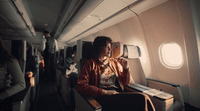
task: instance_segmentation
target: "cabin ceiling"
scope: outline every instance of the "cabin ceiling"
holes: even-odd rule
[[[132,9],[135,10],[138,14],[155,5],[163,2],[168,0],[0,0],[0,36],[4,38],[22,37],[23,38],[32,38],[37,37],[36,32],[42,32],[47,29],[51,34],[53,36],[59,41],[66,43],[73,42],[73,39],[77,39],[77,37],[91,29],[98,24],[99,24],[111,17],[115,14],[118,13],[126,8],[131,5],[136,7]],[[90,31],[90,35],[92,33],[99,30]]]
[[[65,0],[22,0],[23,3],[26,10],[34,28],[37,31],[44,32],[42,31],[47,30],[51,32],[55,24],[60,12],[62,6],[64,6],[63,1]]]

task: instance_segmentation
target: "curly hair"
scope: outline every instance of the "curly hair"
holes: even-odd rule
[[[107,43],[112,43],[112,39],[110,37],[104,36],[97,36],[94,41],[93,44],[93,58],[95,59],[99,58],[102,51],[102,49],[105,45],[106,46]]]

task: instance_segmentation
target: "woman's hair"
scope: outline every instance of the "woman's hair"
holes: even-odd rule
[[[98,59],[99,58],[102,51],[102,48],[108,44],[106,43],[112,43],[112,39],[110,37],[102,36],[97,36],[94,41],[93,44],[93,57],[94,59]]]
[[[10,60],[10,58],[16,59],[6,50],[6,49],[1,38],[0,39],[0,66],[4,65],[2,66],[4,66],[6,61]]]

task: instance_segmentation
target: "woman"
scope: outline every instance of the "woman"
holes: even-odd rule
[[[0,101],[3,102],[8,102],[11,96],[12,96],[17,93],[21,91],[26,88],[25,83],[24,76],[19,65],[17,60],[6,50],[3,44],[3,42],[1,38],[0,39],[0,72]]]
[[[89,95],[95,98],[102,105],[102,109],[110,111],[111,110],[125,110],[131,108],[136,111],[140,111],[155,110],[153,105],[151,101],[147,95],[140,93],[130,93],[125,94],[124,90],[124,86],[129,84],[130,80],[130,78],[129,65],[127,60],[123,58],[118,58],[118,60],[114,59],[115,58],[110,58],[111,52],[112,51],[111,46],[112,40],[108,37],[104,36],[100,36],[96,38],[95,39],[93,43],[93,58],[87,61],[84,66],[79,75],[77,82],[77,90],[80,94],[85,95]]]

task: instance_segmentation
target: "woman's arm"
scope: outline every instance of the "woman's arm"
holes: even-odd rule
[[[13,61],[8,61],[6,65],[9,72],[7,73],[10,73],[12,77],[12,81],[13,85],[8,88],[3,92],[0,94],[0,98],[3,99],[4,99],[13,95],[23,90],[23,88],[24,90],[26,86],[24,76],[18,63],[16,60],[11,60]]]
[[[95,84],[88,83],[90,82],[90,78],[91,79],[95,79],[96,82],[98,82],[96,77],[97,76],[93,75],[93,78],[91,78],[92,72],[92,65],[93,65],[92,61],[88,60],[90,61],[87,61],[81,71],[77,80],[77,90],[80,94],[85,95],[89,95],[94,97],[98,96],[103,95],[103,91],[102,91],[103,89],[97,87],[97,83]]]
[[[122,65],[120,66],[118,64],[118,67],[122,67],[124,68],[117,68],[120,69],[124,69],[120,71],[122,74],[122,81],[124,85],[128,85],[130,81],[130,73],[128,60],[122,57],[118,58],[117,61]]]

